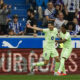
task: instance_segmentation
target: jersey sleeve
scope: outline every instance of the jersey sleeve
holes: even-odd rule
[[[68,32],[65,37],[66,41],[67,40],[70,38],[70,34]]]
[[[55,29],[55,33],[57,36],[58,32],[58,29],[56,27]]]
[[[46,33],[48,30],[49,29],[43,29],[43,33]]]
[[[60,32],[59,35],[60,38],[64,37],[62,36],[62,32]]]
[[[44,14],[45,16],[49,16],[49,13],[47,9],[46,9]]]

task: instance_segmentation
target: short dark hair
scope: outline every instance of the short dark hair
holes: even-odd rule
[[[52,3],[54,5],[52,1],[50,1],[46,4]]]
[[[61,27],[65,28],[67,30],[68,29],[66,24],[63,24]]]
[[[71,30],[75,31],[75,26],[76,26],[74,22],[71,21],[67,23],[67,26],[69,30],[69,26],[72,25],[73,27],[73,29]]]
[[[13,14],[13,19],[16,18],[18,18],[18,15],[16,13],[14,16]]]
[[[48,24],[50,24],[54,26],[54,21],[48,21]]]
[[[31,10],[31,14],[35,15],[34,10]]]

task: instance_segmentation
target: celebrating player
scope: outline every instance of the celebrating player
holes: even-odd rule
[[[45,40],[43,44],[43,55],[44,61],[35,63],[32,64],[31,68],[33,68],[35,66],[43,66],[48,64],[49,62],[49,58],[52,57],[53,58],[54,57],[56,61],[56,63],[60,62],[59,61],[59,56],[57,50],[55,48],[55,39],[58,33],[57,29],[55,28],[54,27],[52,22],[49,22],[48,24],[48,28],[47,29],[43,29],[36,27],[31,27],[29,23],[27,26],[27,27],[35,30],[40,31],[44,33],[45,33]],[[57,65],[57,64],[56,64],[56,65]]]
[[[62,46],[64,46],[62,51],[61,54],[60,61],[60,65],[59,69],[57,73],[57,75],[66,75],[65,66],[65,62],[69,57],[72,51],[72,48],[71,37],[69,33],[69,32],[66,31],[67,29],[66,25],[64,23],[61,28],[60,37],[62,38],[60,40],[56,40],[56,42],[60,43],[64,43],[64,45]],[[63,72],[63,74],[60,73]]]

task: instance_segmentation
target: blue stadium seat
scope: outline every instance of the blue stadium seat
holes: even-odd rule
[[[17,15],[26,17],[26,10],[24,9],[18,9],[16,10],[12,9],[11,12],[12,15],[17,14]]]
[[[45,3],[45,6],[47,6],[47,3],[50,1],[48,0],[36,0],[37,7],[38,6],[42,6],[43,2]]]
[[[42,21],[38,21],[37,24],[38,22],[38,27],[41,27],[42,23]]]
[[[15,9],[16,6],[16,9],[26,9],[26,11],[28,7],[26,5],[22,5],[18,4],[19,5],[14,5],[13,4],[12,9]]]
[[[49,0],[44,0],[45,5],[47,8],[47,2],[48,4]]]
[[[42,6],[43,2],[43,0],[36,0],[37,7],[38,6]]]
[[[14,4],[26,4],[26,0],[4,0],[5,3],[13,5]]]

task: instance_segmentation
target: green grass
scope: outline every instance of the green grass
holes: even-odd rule
[[[46,75],[0,75],[0,80],[80,80],[80,75],[70,75],[64,76],[60,76]]]

